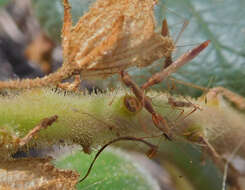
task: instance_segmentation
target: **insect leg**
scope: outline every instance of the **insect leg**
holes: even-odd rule
[[[196,111],[197,109],[201,111],[203,109],[200,107],[198,106],[200,105],[194,104],[186,98],[184,99],[187,100],[187,104],[186,102],[187,107],[193,107],[193,110],[186,115],[183,119],[183,120],[187,118],[187,117]]]
[[[185,19],[180,31],[176,39],[175,38],[175,43],[176,45],[181,36],[184,31],[188,25],[189,23],[189,21]]]
[[[180,110],[180,112],[176,119],[175,120],[175,121],[179,120],[179,119],[184,113],[184,109],[174,107],[176,108],[174,109]],[[185,118],[185,117],[184,116],[184,118]]]
[[[155,111],[149,98],[145,96],[143,90],[138,87],[138,86],[125,71],[121,71],[120,73],[123,83],[132,90],[137,99],[142,103],[146,110],[152,115],[152,119],[155,126],[164,133],[165,137],[170,140],[171,138],[170,132],[169,131],[169,127],[167,121],[161,116],[157,113]]]
[[[53,116],[48,118],[44,118],[40,123],[41,124],[39,124],[28,133],[24,138],[20,139],[18,144],[19,146],[23,146],[27,144],[35,135],[39,133],[41,129],[45,129],[49,126],[51,126],[56,120],[57,122],[58,116],[56,115]]]
[[[198,108],[194,106],[193,110],[187,114],[187,115],[183,117],[183,121],[185,119],[197,110]]]
[[[171,64],[170,66],[163,70],[153,75],[147,82],[142,85],[142,88],[143,90],[148,88],[149,87],[159,83],[165,79],[170,75],[175,72],[181,67],[194,58],[203,50],[207,47],[210,41],[209,40],[204,42],[190,51],[184,54]]]

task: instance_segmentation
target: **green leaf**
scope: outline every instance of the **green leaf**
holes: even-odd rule
[[[157,182],[140,166],[126,153],[118,150],[110,149],[103,152],[96,161],[94,166],[89,176],[86,180],[81,183],[77,185],[77,189],[80,190],[84,189],[89,190],[99,189],[102,190],[144,190],[153,189],[151,190],[159,189]],[[95,154],[87,155],[81,152],[76,152],[76,153],[57,160],[53,163],[57,166],[55,167],[66,169],[71,169],[75,170],[82,176],[84,176]]]
[[[209,0],[205,1],[201,0],[160,0],[156,9],[156,15],[159,27],[158,30],[160,30],[162,19],[167,18],[170,30],[170,35],[175,39],[177,38],[185,19],[189,21],[189,24],[182,34],[177,44],[177,50],[174,55],[174,60],[181,55],[199,44],[207,40],[211,40],[211,44],[197,57],[173,75],[177,79],[206,87],[222,86],[227,88],[244,96],[245,96],[245,90],[244,86],[245,72],[245,20],[240,18],[245,18],[245,13],[242,8],[245,7],[245,0],[239,0],[235,1],[229,0],[224,1],[214,0]],[[138,83],[142,83],[154,73],[160,70],[164,61],[160,61],[149,68],[132,70],[131,74],[135,75]],[[193,96],[200,96],[202,92],[182,85],[178,85],[178,91]],[[166,89],[166,82],[163,82],[155,87],[159,89]],[[142,75],[145,78],[142,80]]]
[[[180,79],[185,81],[190,82],[207,87],[210,80],[213,80],[210,86],[221,86],[226,87],[240,94],[245,95],[244,81],[245,77],[245,19],[244,21],[245,14],[244,10],[245,4],[245,0],[238,0],[234,1],[230,0],[223,1],[215,0],[164,0],[160,0],[160,8],[163,4],[168,8],[188,19],[190,23],[181,37],[177,45],[196,44],[207,40],[211,40],[211,46],[190,63],[183,67],[175,76]],[[181,19],[169,11],[165,11],[169,23],[173,25]],[[179,52],[177,54],[178,56],[192,47],[191,46],[186,48],[180,47],[178,48]],[[163,8],[159,10],[159,14],[165,12]],[[172,28],[176,28],[174,25]]]
[[[6,4],[10,2],[10,0],[0,0],[0,7],[2,7],[6,5]]]
[[[211,160],[206,156],[204,164],[204,155],[205,153],[201,150],[199,146],[183,142],[182,140],[178,142],[165,142],[160,144],[159,149],[158,155],[164,160],[171,163],[182,171],[184,175],[184,178],[188,179],[195,188],[197,190],[204,190],[211,189],[209,190],[219,189],[222,185],[223,175],[217,168]],[[176,180],[182,180],[181,178]]]

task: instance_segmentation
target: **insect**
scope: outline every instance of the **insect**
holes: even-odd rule
[[[6,81],[0,81],[0,90],[5,88],[14,89],[20,89],[50,86],[57,86],[69,90],[76,89],[80,79],[80,74],[83,78],[101,77],[101,78],[110,76],[114,74],[119,74],[124,84],[132,90],[135,96],[146,110],[152,115],[152,120],[155,125],[163,134],[167,139],[171,140],[171,135],[167,120],[162,116],[156,112],[152,105],[150,98],[145,95],[145,90],[154,85],[161,82],[189,61],[195,57],[208,46],[209,42],[208,40],[180,57],[176,60],[172,61],[172,53],[175,48],[175,42],[169,37],[166,20],[164,20],[161,34],[155,32],[154,7],[157,1],[153,0],[98,0],[93,4],[88,12],[73,26],[71,18],[70,7],[68,0],[63,0],[64,8],[64,22],[62,32],[63,65],[58,71],[42,78]],[[135,66],[140,67],[145,67],[162,58],[165,57],[168,64],[166,68],[150,77],[147,82],[140,87],[132,80],[129,74],[125,71],[127,68]],[[74,83],[61,83],[66,79],[75,77]],[[105,147],[115,141],[113,141],[104,146]],[[128,137],[124,139],[130,140]]]
[[[62,67],[56,72],[42,78],[20,80],[4,81],[0,81],[0,89],[6,88],[19,89],[58,85],[58,87],[70,90],[77,88],[80,80],[80,74],[83,78],[96,77],[106,77],[119,72],[123,82],[132,89],[136,96],[142,104],[152,115],[153,123],[167,135],[167,124],[164,118],[155,112],[148,98],[145,97],[143,91],[149,87],[162,81],[172,73],[199,54],[208,45],[209,41],[205,42],[196,48],[182,56],[165,69],[154,75],[140,88],[132,84],[130,77],[125,71],[128,67],[139,66],[137,67],[144,67],[163,57],[170,59],[175,46],[173,41],[168,35],[167,21],[163,21],[162,34],[156,33],[155,31],[154,10],[155,0],[138,0],[130,1],[120,0],[116,1],[110,0],[97,0],[86,14],[82,16],[76,25],[72,26],[70,7],[68,0],[64,0],[64,22],[62,32],[62,44],[64,61]],[[74,83],[61,83],[64,79],[75,77]]]
[[[124,84],[130,88],[132,90],[136,97],[150,114],[152,114],[152,118],[153,122],[158,129],[161,130],[167,139],[171,140],[169,129],[167,122],[164,118],[157,113],[156,112],[153,107],[151,101],[148,97],[146,97],[144,93],[138,86],[130,77],[127,72],[121,71],[121,78]]]
[[[123,71],[121,71],[121,77],[124,84],[132,89],[133,92],[138,99],[143,104],[147,111],[151,113],[152,115],[152,119],[156,127],[160,129],[165,135],[168,139],[172,139],[170,137],[169,128],[166,120],[161,116],[157,113],[155,111],[149,100],[144,94],[144,90],[154,85],[159,83],[168,77],[168,76],[177,71],[178,67],[179,68],[195,57],[204,49],[208,46],[209,42],[210,41],[206,41],[189,52],[188,52],[183,55],[175,61],[173,63],[172,60],[171,55],[170,55],[166,57],[169,62],[167,63],[169,64],[167,68],[165,68],[161,71],[155,74],[145,83],[141,86],[141,88],[136,85],[138,84],[135,84],[127,73]],[[166,22],[162,22],[164,23],[163,27],[167,27]],[[166,31],[166,29],[162,29],[162,31]],[[185,105],[189,106],[191,105],[187,104]]]
[[[193,113],[198,109],[201,110],[201,108],[197,105],[196,105],[191,102],[187,100],[187,102],[183,101],[178,101],[173,98],[174,97],[169,97],[168,99],[168,103],[173,107],[171,108],[176,108],[180,110],[181,112],[177,118],[176,120],[177,120],[183,115],[184,111],[185,110],[181,108],[186,107],[193,107],[193,110],[191,111],[185,116],[184,117],[183,119],[187,118],[187,117]]]

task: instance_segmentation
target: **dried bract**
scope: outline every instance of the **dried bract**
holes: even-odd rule
[[[7,161],[0,161],[0,189],[7,189],[16,190],[23,189],[27,190],[40,189],[70,189],[68,190],[74,189],[79,176],[76,172],[69,170],[63,170],[55,168],[51,163],[51,158],[22,158],[22,159]]]
[[[174,49],[174,44],[172,40],[169,36],[163,36],[155,32],[154,6],[157,2],[153,0],[98,0],[92,5],[87,13],[81,17],[76,25],[72,26],[70,7],[68,0],[64,0],[64,23],[62,31],[62,43],[64,62],[62,66],[58,71],[43,78],[37,78],[33,80],[23,80],[0,82],[0,88],[10,88],[17,89],[56,85],[64,80],[76,74],[82,74],[83,79],[90,77],[106,77],[132,66],[144,67],[163,57],[169,57]]]

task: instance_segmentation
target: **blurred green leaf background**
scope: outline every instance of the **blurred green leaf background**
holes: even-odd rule
[[[77,190],[90,190],[101,189],[108,190],[145,190],[158,190],[159,186],[156,180],[155,180],[148,174],[146,170],[141,167],[135,160],[126,153],[120,150],[107,149],[100,156],[95,163],[95,165],[87,179],[77,185]],[[78,172],[82,176],[84,176],[90,165],[95,155],[96,154],[86,155],[80,151],[79,151],[66,157],[61,158],[53,162],[59,168],[68,169],[72,169]]]
[[[4,6],[11,0],[1,0],[0,3],[0,7]]]

